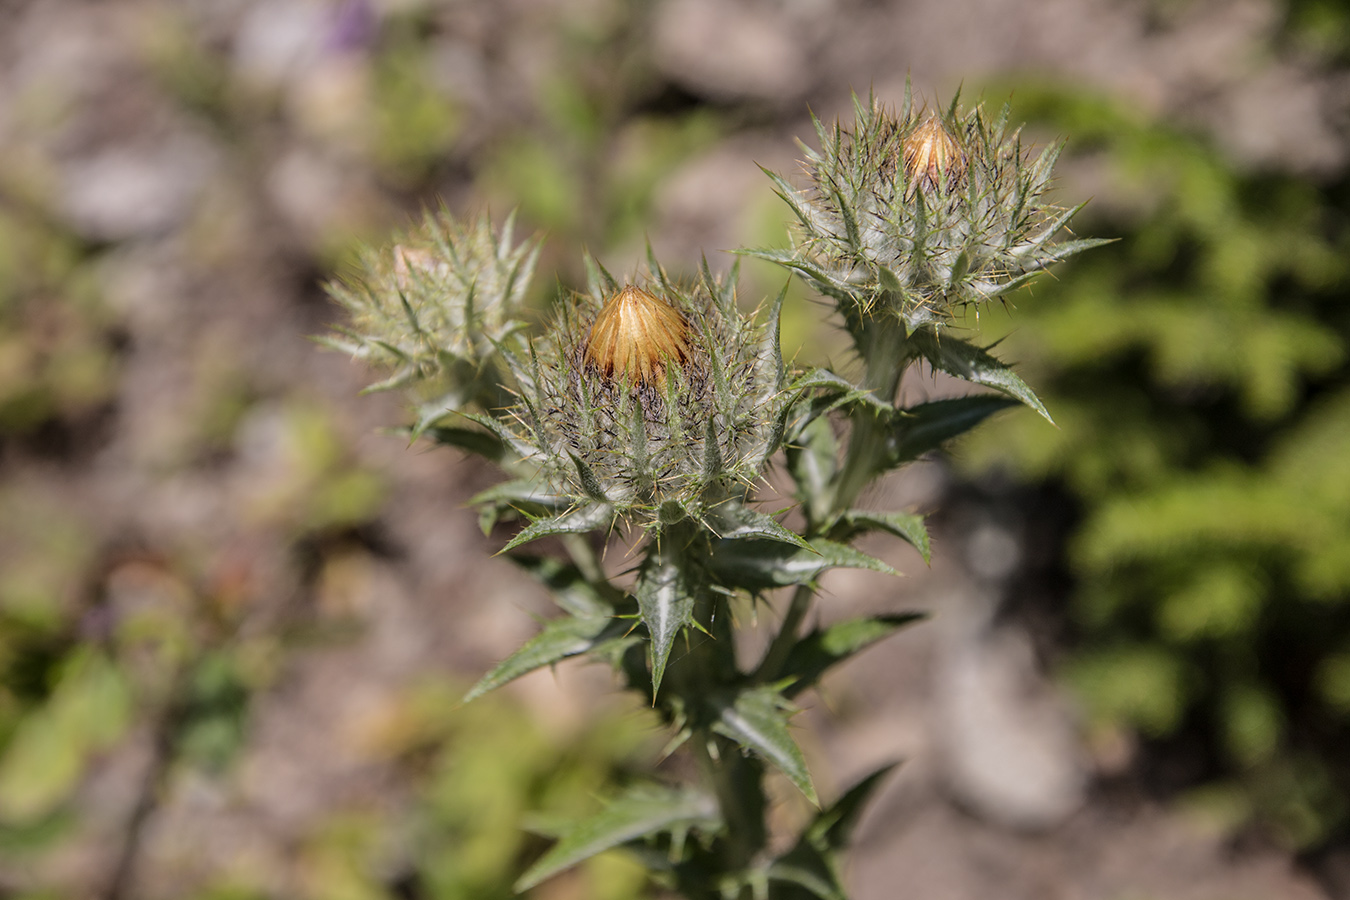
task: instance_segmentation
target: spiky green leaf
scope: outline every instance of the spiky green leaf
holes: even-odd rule
[[[573,533],[583,533],[609,527],[613,521],[614,513],[612,508],[606,504],[591,504],[560,515],[537,518],[507,543],[502,552],[508,551],[529,542],[546,536]]]
[[[631,788],[615,799],[602,811],[571,826],[551,849],[524,873],[513,887],[518,892],[523,892],[562,871],[599,853],[647,836],[675,832],[682,834],[692,830],[714,832],[721,826],[715,798],[692,790],[645,785]]]
[[[752,591],[759,591],[784,586],[811,583],[825,571],[835,567],[867,569],[893,575],[898,573],[886,563],[848,546],[824,539],[816,539],[809,542],[809,548],[800,548],[776,541],[756,540],[722,541],[715,546],[709,566],[711,572],[724,586]]]
[[[792,680],[783,691],[786,696],[794,696],[817,682],[826,671],[874,643],[925,617],[919,612],[850,619],[811,632],[794,646],[781,670],[772,676]]]
[[[527,458],[536,454],[536,448],[521,438],[513,431],[492,417],[473,413],[461,413],[464,417],[478,424],[500,439],[509,448],[522,458]]]
[[[1034,393],[1012,369],[979,347],[950,335],[940,337],[927,329],[919,329],[909,338],[918,351],[934,368],[971,382],[993,388],[1014,397],[1033,409],[1053,424],[1053,420]]]
[[[460,449],[483,457],[493,462],[500,462],[506,455],[507,446],[500,437],[488,431],[460,427],[434,426],[424,430],[423,434],[439,444],[456,447]]]
[[[902,512],[879,512],[860,510],[849,510],[840,518],[840,525],[831,531],[832,536],[840,539],[869,531],[884,531],[902,539],[918,550],[926,563],[931,562],[931,550],[928,532],[922,515]],[[845,534],[835,532],[841,529]]]
[[[887,446],[891,465],[914,459],[929,451],[939,448],[948,441],[964,433],[995,413],[1018,404],[1019,400],[999,395],[976,395],[921,404],[905,409],[895,417],[893,431]]]
[[[809,550],[811,546],[803,538],[771,517],[737,503],[727,503],[717,508],[708,518],[708,524],[719,537],[725,540],[765,540],[777,542]]]
[[[789,384],[786,389],[790,396],[796,398],[813,391],[820,391],[835,398],[834,408],[846,407],[855,403],[870,407],[882,414],[890,414],[893,410],[892,406],[871,392],[859,389],[855,385],[838,375],[825,369],[816,368],[800,375]]]
[[[794,710],[771,684],[742,689],[733,695],[716,698],[713,702],[716,712],[714,730],[757,754],[781,770],[814,805],[818,801],[802,752],[789,732],[788,721]]]
[[[692,620],[694,599],[685,566],[680,565],[679,561],[649,557],[648,563],[640,574],[635,593],[641,617],[649,632],[652,696],[657,695],[669,658],[672,646],[677,636]]]
[[[808,843],[822,850],[839,852],[849,844],[854,829],[865,806],[878,786],[900,763],[892,762],[882,766],[865,777],[848,790],[836,801],[828,807],[821,810],[802,834],[801,843]]]
[[[613,618],[568,616],[546,622],[542,630],[519,649],[488,672],[465,696],[464,702],[468,702],[511,681],[539,668],[551,665],[563,659],[590,651],[606,640],[621,634],[628,629],[627,623]]]

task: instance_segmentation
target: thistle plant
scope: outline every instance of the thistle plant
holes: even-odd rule
[[[640,693],[671,730],[667,754],[688,754],[700,778],[694,785],[654,778],[615,796],[601,813],[574,823],[516,884],[522,891],[598,852],[622,846],[640,853],[656,879],[689,898],[843,898],[837,859],[864,802],[888,769],[882,769],[822,807],[790,725],[795,700],[829,669],[920,617],[898,612],[807,628],[820,576],[835,566],[894,572],[889,565],[851,546],[865,532],[885,532],[911,544],[928,560],[929,540],[921,515],[859,505],[865,487],[1018,401],[1046,412],[1019,377],[955,325],[961,312],[1002,299],[1050,264],[1098,242],[1057,240],[1074,211],[1045,203],[1057,146],[1029,158],[1003,115],[988,121],[982,109],[915,110],[908,93],[898,113],[858,99],[852,126],[817,124],[821,150],[807,149],[804,185],[768,173],[798,218],[792,249],[741,251],[780,264],[834,302],[836,320],[854,339],[858,376],[784,365],[777,326],[786,291],[747,315],[736,296],[737,267],[718,279],[705,262],[693,281],[673,280],[649,251],[646,271],[623,284],[590,258],[588,290],[565,298],[547,326],[527,332],[516,319],[535,256],[481,220],[470,229],[436,215],[383,254],[369,253],[362,273],[333,290],[355,319],[337,345],[395,370],[378,388],[421,385],[415,434],[485,456],[505,470],[506,480],[475,498],[485,530],[512,519],[522,523],[503,551],[549,588],[563,613],[481,679],[467,699],[569,657],[584,656],[610,664],[626,688]],[[901,375],[919,361],[995,392],[897,407]],[[770,769],[780,771],[819,811],[796,836],[770,835],[765,777]],[[780,603],[779,589],[790,589],[769,648],[748,666],[736,654],[736,631],[756,605]],[[801,513],[794,529],[755,505],[753,489],[779,459]],[[606,573],[599,554],[616,529],[635,538],[631,581]],[[562,556],[526,554],[520,547],[553,536]]]

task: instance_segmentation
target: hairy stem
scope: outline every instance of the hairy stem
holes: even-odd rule
[[[867,363],[861,388],[872,392],[878,399],[891,406],[895,403],[904,370],[912,356],[903,323],[892,317],[884,315],[877,318],[850,320],[848,325],[860,355]],[[854,410],[847,454],[835,485],[834,512],[842,512],[851,507],[861,493],[874,478],[890,437],[890,423],[875,410],[860,406]]]
[[[670,711],[686,720],[692,732],[689,744],[703,780],[717,799],[726,830],[714,846],[721,873],[741,872],[750,867],[767,843],[766,806],[763,763],[743,753],[739,745],[715,732],[719,699],[731,695],[746,678],[737,665],[734,629],[726,597],[712,590],[698,576],[707,535],[691,526],[674,526],[655,552],[686,569],[695,595],[694,617],[701,629],[689,629],[687,651],[669,665],[659,701]]]
[[[703,778],[711,784],[719,803],[726,831],[721,843],[721,869],[725,874],[748,869],[768,840],[765,820],[766,802],[763,786],[764,767],[757,759],[744,755],[735,743],[701,728],[692,739],[693,748]]]

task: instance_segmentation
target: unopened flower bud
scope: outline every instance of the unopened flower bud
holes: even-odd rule
[[[539,247],[535,241],[513,244],[511,217],[498,231],[486,216],[462,223],[443,210],[428,213],[396,243],[385,249],[364,248],[351,275],[327,285],[332,296],[351,312],[351,327],[341,328],[325,343],[393,370],[371,390],[412,387],[421,401],[434,396],[442,412],[469,403],[498,404],[493,372],[503,345],[523,326],[517,315],[524,307]]]
[[[608,378],[624,377],[632,384],[645,383],[662,378],[665,366],[670,360],[683,365],[689,354],[686,322],[679,312],[663,300],[644,290],[631,285],[624,288],[606,302],[593,323],[585,346],[585,362]]]
[[[923,185],[932,191],[944,185],[950,186],[964,175],[967,162],[966,158],[956,140],[947,130],[938,116],[933,114],[914,130],[903,142],[903,157],[905,169],[910,183],[907,193],[911,194],[916,187]]]
[[[734,279],[715,279],[705,268],[702,279],[686,288],[667,280],[654,260],[646,285],[621,287],[596,263],[588,292],[565,296],[553,327],[533,343],[530,355],[506,355],[521,403],[501,420],[513,436],[512,447],[540,467],[539,480],[563,507],[622,517],[643,527],[662,528],[690,516],[709,514],[757,480],[782,437],[783,370],[777,342],[777,307],[770,322],[742,314],[736,303]]]

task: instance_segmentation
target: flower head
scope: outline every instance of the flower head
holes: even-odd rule
[[[794,207],[801,224],[795,248],[786,252],[765,251],[758,254],[793,268],[838,303],[856,337],[874,315],[896,315],[908,330],[942,326],[962,307],[1001,298],[1054,262],[1100,242],[1055,240],[1078,207],[1066,210],[1045,202],[1059,145],[1050,146],[1034,158],[1024,153],[1017,130],[1007,129],[1007,108],[991,120],[980,106],[964,111],[955,102],[943,113],[915,109],[908,92],[899,113],[855,98],[856,119],[851,127],[816,124],[822,149],[805,151],[809,188],[800,190],[774,175],[781,194]]]
[[[425,215],[423,222],[385,250],[362,252],[358,271],[347,280],[328,284],[329,293],[351,312],[351,325],[327,343],[393,370],[393,375],[372,390],[417,385],[438,396],[465,387],[496,356],[498,344],[521,327],[518,319],[538,253],[532,241],[512,247],[512,222],[508,220],[498,237],[485,215],[471,224],[461,224],[443,211]]]
[[[776,320],[766,323],[742,314],[735,303],[734,276],[720,281],[707,274],[689,289],[674,284],[658,269],[644,284],[620,286],[598,267],[591,291],[570,297],[550,331],[534,344],[530,358],[510,357],[520,396],[511,427],[517,446],[528,447],[549,491],[574,507],[596,503],[644,526],[701,514],[743,490],[759,476],[779,437],[778,406],[783,370],[777,347]]]

